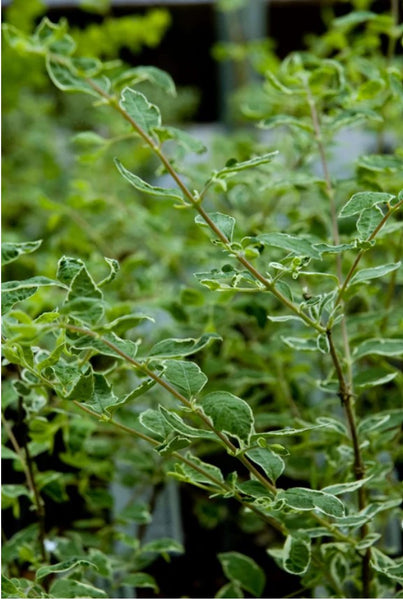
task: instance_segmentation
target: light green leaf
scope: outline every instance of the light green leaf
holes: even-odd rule
[[[357,271],[350,281],[350,286],[354,284],[364,282],[375,278],[382,277],[387,274],[396,270],[401,266],[401,262],[382,265],[376,267],[363,269]]]
[[[284,470],[285,466],[283,459],[269,448],[261,448],[256,447],[246,452],[246,456],[261,467],[272,482],[275,483]]]
[[[262,234],[255,237],[257,240],[267,246],[280,248],[299,256],[306,256],[312,258],[320,258],[321,254],[314,244],[301,237],[288,234],[275,232],[275,233]]]
[[[285,85],[281,83],[277,77],[269,70],[268,69],[265,73],[265,77],[266,77],[268,81],[267,83],[271,85],[276,91],[283,93],[287,95],[292,95],[296,93],[296,90],[285,86]]]
[[[215,433],[211,431],[203,429],[198,429],[191,426],[184,422],[182,418],[178,415],[172,411],[168,410],[162,406],[159,406],[159,410],[164,420],[165,420],[169,427],[186,437],[190,438],[203,439],[210,439],[218,442],[218,439]]]
[[[360,488],[368,482],[372,477],[367,477],[357,481],[349,482],[348,483],[334,484],[326,487],[321,490],[324,492],[336,496],[341,494],[350,493],[355,491]]]
[[[172,199],[178,201],[183,202],[183,198],[178,190],[171,188],[163,188],[156,186],[152,186],[125,168],[119,160],[115,158],[114,161],[117,168],[123,177],[132,185],[141,192],[151,195],[161,197],[165,199]]]
[[[392,559],[377,548],[373,547],[371,551],[371,566],[377,571],[381,573],[387,577],[393,580],[398,582],[403,583],[403,560],[400,558],[396,560]]]
[[[309,538],[302,535],[295,534],[287,536],[287,538],[283,550],[283,568],[289,573],[297,575],[302,575],[307,571],[310,564],[311,556],[311,542]]]
[[[65,59],[61,62],[53,59],[48,55],[46,58],[46,67],[49,75],[55,86],[63,91],[76,92],[80,92],[88,94],[97,98],[101,97],[100,93],[95,87],[96,86],[105,92],[109,92],[110,82],[106,77],[98,77],[93,79],[94,87],[86,80],[85,75],[78,72],[71,59]]]
[[[195,363],[186,361],[174,360],[168,360],[164,362],[165,367],[164,374],[164,378],[176,388],[181,393],[188,399],[190,399],[201,391],[207,382],[208,381],[207,377]]]
[[[150,103],[146,97],[141,93],[130,88],[128,86],[122,90],[121,95],[120,105],[143,131],[149,134],[152,133],[152,130],[161,126],[161,115],[158,107]]]
[[[364,11],[354,11],[347,14],[341,17],[334,19],[333,24],[334,27],[349,29],[367,21],[373,20],[377,17],[376,13],[368,11]]]
[[[55,598],[107,598],[106,592],[89,584],[81,582],[68,578],[63,578],[61,579],[56,579],[52,584],[50,588],[50,594]]]
[[[165,439],[172,429],[159,411],[152,409],[148,409],[141,413],[139,417],[139,421],[141,425],[153,433],[157,438],[161,440]]]
[[[365,341],[354,349],[353,356],[355,360],[371,354],[387,356],[399,356],[403,354],[403,338],[389,339],[373,338]]]
[[[65,256],[64,256],[58,261],[57,272],[56,277],[60,282],[69,286],[74,278],[80,271],[84,267],[84,263],[81,259]]]
[[[98,338],[91,335],[83,335],[78,338],[71,341],[72,346],[77,349],[91,349],[95,350],[99,353],[107,356],[111,356],[119,358],[123,358],[120,352],[127,355],[131,358],[134,359],[138,351],[139,341],[134,342],[128,339],[122,339],[112,332],[105,334],[102,338]],[[106,342],[110,343],[116,348],[111,348]]]
[[[309,132],[313,132],[313,126],[306,121],[302,119],[298,119],[294,117],[287,115],[275,115],[275,116],[265,119],[259,123],[259,127],[264,129],[268,129],[279,126],[286,126],[295,127]]]
[[[244,589],[256,597],[261,597],[265,585],[266,579],[264,572],[256,563],[254,560],[247,556],[238,552],[227,552],[223,553],[219,553],[218,557],[222,566],[223,571],[230,581]]]
[[[214,213],[208,213],[208,215],[213,222],[227,238],[231,242],[233,237],[233,233],[236,220],[231,216],[222,213],[216,212]],[[205,221],[201,216],[202,215],[197,215],[195,219],[196,223],[204,227],[208,227],[208,225]],[[213,235],[215,235],[213,231]]]
[[[141,553],[154,553],[163,554],[168,553],[183,554],[184,550],[182,544],[175,540],[170,538],[160,538],[160,539],[153,541],[147,543],[141,547]]]
[[[2,304],[2,314],[4,314],[10,310],[17,302],[22,301],[34,295],[37,291],[39,287],[50,286],[57,286],[62,287],[60,283],[47,277],[40,276],[36,276],[22,281],[13,281],[5,282],[2,286],[1,294]]]
[[[371,208],[379,204],[387,204],[396,197],[391,194],[380,192],[360,192],[353,195],[342,208],[339,213],[339,217],[348,217],[362,212],[363,210]]]
[[[119,406],[125,402],[125,398],[118,398],[114,393],[111,386],[105,377],[98,373],[94,373],[93,380],[93,394],[89,399],[84,401],[85,404],[91,406],[94,410],[100,414],[107,412],[110,414]]]
[[[175,84],[171,76],[166,72],[154,66],[138,66],[130,69],[126,69],[117,82],[121,85],[123,81],[129,82],[132,86],[142,82],[147,81],[161,88],[165,92],[172,96],[176,96],[176,91]]]
[[[103,296],[102,292],[95,283],[84,264],[75,274],[70,284],[70,289],[67,298],[67,302],[80,298],[101,300]]]
[[[141,524],[147,524],[152,521],[152,517],[149,511],[146,503],[142,502],[134,502],[130,501],[130,502],[124,509],[119,512],[119,517],[125,520],[129,520]]]
[[[397,376],[397,371],[392,373],[381,368],[374,367],[368,370],[364,371],[357,374],[354,379],[354,383],[355,387],[364,388],[373,387],[378,385],[382,385],[391,381]]]
[[[205,487],[206,484],[212,486],[219,486],[220,492],[222,487],[218,484],[224,483],[224,478],[220,469],[214,465],[205,462],[188,452],[187,451],[185,457],[194,464],[196,468],[192,468],[188,463],[176,463],[174,472],[168,473],[181,481],[183,481],[201,487]],[[204,472],[200,472],[201,469]]]
[[[108,283],[114,280],[119,272],[120,268],[119,262],[115,259],[106,257],[104,257],[105,262],[108,264],[109,268],[109,272],[108,276],[98,283],[98,287],[99,287]]]
[[[287,490],[282,490],[278,493],[277,500],[283,500],[286,504],[286,505],[298,510],[311,510],[316,509],[330,516],[339,518],[344,516],[344,505],[337,497],[322,491],[308,489],[306,488],[294,487]]]
[[[171,126],[165,126],[160,128],[156,128],[155,132],[162,143],[168,140],[174,140],[186,150],[192,152],[198,153],[199,154],[205,152],[207,149],[205,145],[202,142],[185,131]]]
[[[160,358],[183,357],[193,354],[205,347],[213,340],[219,340],[223,339],[217,334],[213,333],[207,333],[196,339],[192,338],[179,339],[173,338],[163,340],[154,345],[148,355],[151,358]]]
[[[312,339],[308,339],[291,337],[285,337],[281,336],[281,339],[290,347],[297,350],[308,351],[317,351],[318,349],[317,345],[316,340]]]
[[[41,246],[43,240],[36,240],[38,241],[26,242],[22,243],[4,242],[1,245],[1,264],[4,265],[10,263],[19,258],[21,255],[33,252]]]
[[[364,209],[360,214],[356,224],[357,229],[359,236],[361,240],[367,240],[371,235],[381,221],[383,217],[383,213],[379,206],[376,205],[369,208]]]
[[[50,574],[56,573],[60,573],[68,571],[77,567],[89,567],[96,568],[96,565],[90,561],[80,557],[75,557],[55,564],[41,567],[37,570],[36,575],[36,579],[38,580]]]
[[[254,157],[246,161],[239,162],[234,159],[229,160],[224,168],[218,171],[213,173],[213,179],[225,179],[226,177],[230,177],[241,171],[259,166],[270,163],[275,157],[279,154],[277,150],[263,155]]]
[[[155,580],[152,576],[146,573],[140,572],[139,572],[125,576],[121,582],[121,585],[126,586],[137,588],[152,588],[158,595],[159,589]]]
[[[204,413],[212,419],[215,428],[220,431],[236,438],[242,447],[249,444],[250,437],[254,431],[254,422],[253,413],[250,407],[245,401],[230,393],[225,391],[217,391],[209,394],[203,398],[201,402]]]
[[[387,155],[383,154],[377,155],[364,155],[360,156],[357,162],[358,166],[365,169],[376,172],[401,172],[403,168],[403,160],[400,156],[392,155]]]

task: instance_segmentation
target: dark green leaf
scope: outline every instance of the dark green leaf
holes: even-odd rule
[[[78,558],[73,558],[51,565],[41,567],[37,570],[36,575],[36,579],[40,579],[54,573],[60,573],[68,571],[77,567],[89,567],[96,568],[96,565],[90,561],[80,557],[76,557]]]
[[[24,300],[30,297],[36,293],[39,287],[50,286],[62,286],[59,282],[43,276],[37,276],[21,281],[13,281],[5,282],[2,286],[1,296],[2,300],[2,314],[4,314],[10,310],[16,303]]]
[[[284,470],[285,466],[283,459],[277,454],[268,448],[254,448],[246,452],[246,456],[256,463],[261,466],[264,471],[271,481],[275,483]]]
[[[280,491],[277,497],[278,500],[283,500],[289,507],[299,510],[311,510],[316,509],[330,516],[339,518],[344,516],[344,505],[337,497],[322,491],[308,489],[306,488],[294,487],[284,491]]]
[[[159,589],[155,580],[152,576],[146,573],[138,572],[136,573],[130,574],[124,577],[122,581],[121,580],[121,585],[128,586],[136,588],[152,588],[158,595]]]
[[[220,431],[238,439],[241,446],[249,444],[250,437],[254,431],[254,420],[252,411],[249,405],[245,401],[230,393],[225,391],[217,391],[209,394],[203,398],[201,403],[204,413],[211,418],[215,428]]]
[[[235,585],[238,585],[256,597],[261,597],[265,584],[266,578],[262,569],[258,566],[254,560],[247,556],[238,552],[227,552],[217,554],[225,574]]]

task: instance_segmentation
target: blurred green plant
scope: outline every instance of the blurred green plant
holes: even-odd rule
[[[397,442],[403,414],[399,406],[403,384],[401,369],[401,223],[403,154],[392,135],[393,153],[362,153],[345,175],[332,174],[328,153],[340,129],[363,124],[378,132],[398,130],[403,97],[395,54],[373,56],[372,32],[362,40],[365,70],[348,44],[356,26],[383,23],[377,34],[393,37],[402,31],[393,19],[369,11],[365,15],[354,12],[329,26],[345,29],[345,50],[330,58],[318,51],[295,53],[265,71],[261,94],[245,91],[242,113],[258,123],[262,136],[241,132],[216,140],[206,160],[187,161],[189,153],[202,154],[205,145],[182,130],[163,123],[160,110],[143,92],[144,80],[174,97],[175,87],[170,76],[154,67],[131,68],[74,55],[75,46],[63,23],[56,25],[44,19],[31,36],[7,24],[4,37],[19,52],[44,56],[49,77],[61,91],[85,93],[115,127],[134,144],[137,154],[114,151],[121,181],[107,170],[116,190],[105,202],[105,230],[88,226],[85,253],[63,234],[66,255],[59,258],[54,276],[55,249],[45,235],[47,270],[32,262],[42,243],[10,240],[2,246],[7,279],[3,287],[4,366],[9,375],[4,416],[7,455],[24,474],[20,487],[4,487],[8,503],[18,515],[24,496],[33,504],[39,527],[25,529],[6,542],[6,584],[9,596],[105,596],[98,576],[118,584],[155,586],[142,561],[150,548],[134,540],[135,561],[114,555],[107,543],[97,564],[91,535],[117,537],[114,524],[105,523],[102,511],[111,507],[104,489],[91,495],[91,476],[106,481],[121,474],[114,472],[115,457],[125,457],[132,469],[139,455],[145,456],[129,485],[162,481],[167,475],[208,492],[210,498],[233,499],[243,507],[244,529],[276,532],[266,551],[284,571],[301,579],[301,592],[328,597],[380,597],[401,595],[402,567],[397,539],[387,538],[387,529],[396,526],[400,497],[395,470],[402,458]],[[50,485],[54,499],[62,499],[66,479],[56,471],[51,482],[30,457],[52,450],[56,428],[69,431],[63,460],[78,469],[76,484],[97,522],[84,523],[80,547],[72,531],[57,535],[48,530],[42,503]],[[262,596],[266,573],[249,557],[232,550],[218,555],[225,577],[216,597]],[[77,145],[109,161],[110,138],[92,130],[77,135]],[[83,182],[72,202],[80,215],[89,197]],[[28,431],[22,448],[13,430],[22,422]],[[167,541],[154,543],[162,554],[180,548]],[[72,405],[97,421],[85,421],[72,412]],[[134,519],[149,519],[146,508],[139,506]],[[127,183],[133,185],[136,203],[129,202]],[[23,574],[27,564],[35,576],[35,584]],[[220,469],[221,456],[226,455],[232,467]],[[104,162],[98,162],[97,174],[102,182]],[[131,248],[125,225],[130,214]],[[119,198],[116,213],[111,210],[111,198]],[[119,227],[125,233],[122,248]]]

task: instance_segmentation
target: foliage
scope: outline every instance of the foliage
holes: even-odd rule
[[[400,498],[395,472],[401,458],[397,442],[403,414],[397,403],[402,394],[401,229],[403,148],[382,154],[382,143],[398,130],[403,96],[394,49],[402,29],[387,15],[358,11],[334,20],[323,38],[311,40],[311,52],[294,53],[279,64],[271,61],[258,95],[244,89],[241,111],[248,120],[257,120],[262,135],[241,132],[215,141],[206,159],[188,160],[189,153],[203,154],[203,143],[163,120],[160,109],[145,92],[144,81],[172,97],[177,93],[171,77],[152,66],[126,69],[121,63],[77,56],[65,23],[53,24],[45,18],[31,35],[8,23],[3,32],[10,46],[23,55],[43,57],[50,79],[60,91],[84,94],[88,98],[89,125],[97,122],[92,113],[109,114],[107,123],[134,145],[114,146],[115,171],[101,169],[111,159],[108,132],[82,131],[74,138],[84,153],[84,176],[95,170],[94,189],[81,180],[72,182],[67,205],[56,198],[51,187],[41,183],[41,208],[52,212],[38,240],[29,221],[2,246],[6,278],[3,288],[3,362],[7,377],[3,407],[5,459],[11,462],[19,480],[3,486],[4,504],[18,517],[29,502],[38,520],[9,538],[3,548],[5,570],[3,595],[10,597],[102,597],[122,586],[159,588],[147,569],[156,556],[182,551],[173,539],[150,542],[119,532],[119,523],[143,526],[151,520],[148,504],[131,501],[116,519],[108,517],[113,502],[104,485],[113,480],[138,490],[171,477],[205,491],[211,502],[234,501],[241,505],[245,522],[263,532],[275,532],[266,552],[284,571],[299,578],[304,591],[331,597],[383,597],[398,594],[402,565],[385,532],[395,526]],[[216,597],[261,596],[266,583],[265,573],[253,558],[232,549],[217,556],[225,576]],[[377,136],[378,150],[362,154],[338,176],[328,156],[340,130],[363,124]],[[61,505],[74,487],[86,507],[81,521],[59,532],[45,509],[48,498]],[[42,470],[40,458],[56,455],[69,469]],[[380,35],[390,40],[386,57],[375,41]],[[113,552],[116,539],[126,545],[123,553]],[[129,467],[130,474],[115,467],[121,462]],[[226,455],[230,468],[220,465]]]

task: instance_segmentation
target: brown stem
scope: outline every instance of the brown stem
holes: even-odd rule
[[[45,526],[45,518],[44,505],[36,484],[32,461],[29,450],[25,430],[23,433],[23,443],[21,448],[18,442],[11,427],[2,412],[1,418],[3,425],[6,431],[12,445],[21,462],[28,487],[32,495],[34,501],[36,514],[38,519],[39,533],[38,538],[42,560],[45,564],[48,560],[45,544],[46,533]],[[23,408],[20,402],[19,410],[22,414]]]
[[[216,478],[198,464],[192,461],[178,452],[174,451],[171,455],[209,479],[216,486],[218,490],[224,490],[225,493],[231,492],[234,494],[234,498],[244,506],[252,511],[265,521],[284,535],[287,535],[287,531],[284,526],[261,511],[255,506],[247,501],[237,492],[232,490],[230,486]],[[158,446],[160,443],[149,436],[138,431],[119,422],[112,418],[103,420],[106,422],[117,427],[122,430],[148,442],[154,446]],[[101,415],[77,401],[72,401],[76,406],[85,412],[99,419]]]

